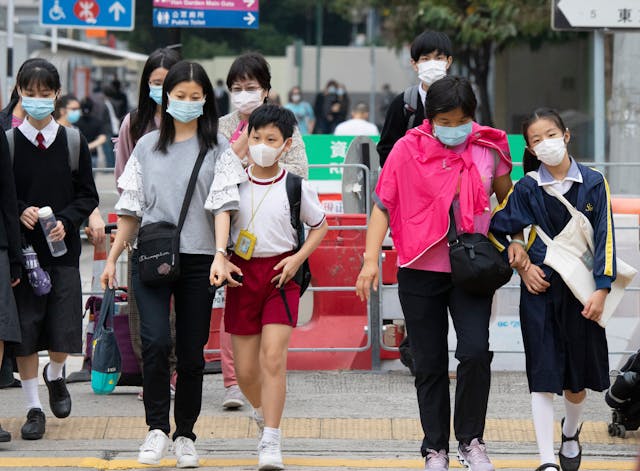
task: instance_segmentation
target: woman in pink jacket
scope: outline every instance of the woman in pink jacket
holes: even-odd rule
[[[453,206],[458,232],[480,232],[487,235],[490,219],[490,197],[494,192],[499,202],[505,198],[512,186],[510,175],[512,166],[505,132],[481,126],[473,121],[477,103],[469,81],[463,78],[448,76],[433,83],[427,92],[425,110],[427,119],[395,144],[383,168],[373,197],[374,203],[367,233],[364,263],[355,286],[361,300],[368,299],[370,288],[377,289],[379,274],[378,263],[381,245],[389,227],[398,253],[398,275],[399,293],[414,361],[417,395],[424,435],[421,451],[425,459],[425,469],[443,471],[448,469],[449,459],[450,410],[447,335],[449,310],[457,336],[456,357],[458,361],[454,414],[454,428],[460,461],[475,471],[490,471],[494,469],[486,453],[483,436],[490,383],[490,368],[492,353],[489,349],[489,323],[493,296],[472,295],[453,285],[451,279],[447,233],[449,226],[449,208]],[[519,262],[526,256],[516,247],[510,249],[510,257]]]

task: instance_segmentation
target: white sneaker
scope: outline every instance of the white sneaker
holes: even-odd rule
[[[138,461],[143,464],[157,465],[168,451],[170,440],[168,436],[162,431],[158,429],[149,430],[144,442],[139,448]]]
[[[222,405],[224,409],[237,409],[243,407],[245,404],[245,398],[240,389],[238,385],[233,385],[225,388],[225,393]]]
[[[199,465],[199,458],[195,448],[195,445],[193,441],[187,437],[181,436],[174,441],[173,447],[177,460],[177,468],[197,468]]]
[[[254,409],[253,408],[252,417],[256,424],[258,431],[258,438],[259,442],[261,441],[263,436],[265,424],[263,416],[258,414],[258,412]]]
[[[265,470],[283,470],[284,468],[279,440],[268,440],[262,439],[259,445],[259,459],[258,468],[260,471]]]

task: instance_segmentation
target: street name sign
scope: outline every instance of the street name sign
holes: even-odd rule
[[[43,26],[80,29],[134,30],[135,0],[40,0],[40,24]]]
[[[153,0],[153,23],[154,27],[178,28],[228,28],[257,29],[259,25],[259,0]]]
[[[627,30],[640,29],[640,1],[634,0],[553,0],[552,5],[551,25],[554,30],[570,30],[585,29],[589,30],[598,29]]]

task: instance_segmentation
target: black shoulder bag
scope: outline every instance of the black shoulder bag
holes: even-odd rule
[[[491,296],[499,288],[508,282],[512,275],[512,269],[494,245],[482,233],[463,233],[458,236],[452,207],[449,211],[450,224],[447,236],[448,241],[452,280],[453,284],[474,295],[485,296]]]
[[[160,286],[176,280],[180,274],[179,252],[180,248],[180,235],[195,188],[199,172],[208,149],[201,149],[193,169],[181,210],[177,226],[170,222],[162,221],[145,225],[140,227],[137,241],[139,276],[142,282],[150,286]]]

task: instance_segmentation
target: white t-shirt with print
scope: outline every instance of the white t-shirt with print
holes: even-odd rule
[[[265,179],[259,179],[252,176],[251,167],[247,169],[249,179],[239,185],[240,201],[240,207],[239,211],[232,213],[231,228],[231,242],[235,245],[241,230],[246,229],[257,238],[252,257],[270,257],[293,251],[297,248],[297,235],[290,221],[290,208],[286,190],[286,179],[287,171],[283,167],[275,178]],[[301,189],[301,197],[300,218],[303,223],[312,228],[319,227],[325,219],[325,214],[316,191],[309,185],[307,181],[303,179]],[[252,221],[250,222],[253,213],[255,214]]]

